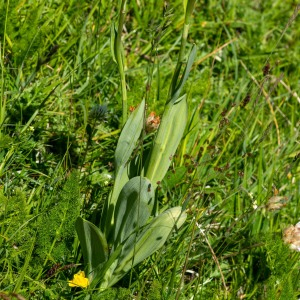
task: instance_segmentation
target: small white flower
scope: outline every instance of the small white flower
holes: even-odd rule
[[[254,200],[252,205],[254,210],[256,210],[258,207],[256,199],[255,202]]]

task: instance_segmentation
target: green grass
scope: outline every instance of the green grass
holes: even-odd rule
[[[98,225],[102,210],[113,184],[114,153],[124,118],[124,96],[129,106],[136,106],[145,98],[148,104],[147,115],[152,111],[162,114],[180,49],[180,40],[184,22],[182,1],[131,1],[127,3],[122,38],[127,96],[122,93],[119,67],[113,60],[110,37],[112,21],[117,23],[120,4],[116,1],[51,1],[43,2],[10,0],[0,5],[1,58],[0,140],[0,298],[7,299],[17,294],[29,299],[188,299],[283,299],[298,299],[300,295],[299,253],[290,249],[283,241],[283,230],[299,221],[300,177],[299,137],[300,119],[299,68],[300,62],[299,19],[296,1],[196,1],[185,53],[189,51],[193,43],[197,45],[197,58],[185,88],[189,105],[188,125],[169,172],[156,192],[160,210],[180,205],[186,208],[188,219],[179,231],[173,234],[163,248],[133,269],[114,287],[101,294],[92,291],[69,287],[68,282],[84,265],[74,225],[75,218],[80,215]],[[285,205],[273,211],[268,201],[276,194],[286,197]],[[144,150],[148,150],[153,134],[144,139]]]

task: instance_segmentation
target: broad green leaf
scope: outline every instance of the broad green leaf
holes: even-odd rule
[[[120,135],[115,153],[115,167],[117,171],[122,165],[124,167],[129,160],[139,138],[143,127],[143,121],[145,105],[145,101],[143,100],[137,109],[135,109],[129,117]]]
[[[133,151],[136,146],[142,130],[143,128],[143,123],[145,104],[144,99],[139,106],[129,117],[120,135],[115,153],[115,165],[116,169],[115,174],[115,181],[113,190],[106,205],[101,223],[101,229],[105,232],[108,242],[110,242],[111,236],[111,230],[113,225],[114,219],[114,212],[116,204],[119,194],[125,183],[129,180],[128,175],[128,163]]]
[[[154,201],[154,190],[150,181],[146,178],[138,176],[131,179],[123,188],[119,196],[116,206],[115,210],[114,235],[114,243],[115,247],[116,247],[134,233],[136,233],[141,227],[145,225],[150,216],[153,209]]]
[[[111,241],[112,235],[111,237],[112,232],[111,232],[114,220],[114,212],[117,199],[121,189],[126,183],[129,180],[127,166],[123,167],[125,168],[120,168],[116,175],[114,186],[114,187],[109,196],[109,200],[104,202],[106,203],[105,204],[101,219],[101,228],[105,235],[108,242],[109,244]]]
[[[186,94],[179,99],[180,101],[170,107],[165,111],[156,137],[147,162],[145,175],[153,184],[155,189],[157,182],[162,180],[167,172],[172,160],[172,157],[175,153],[184,132],[187,121],[187,109]]]
[[[196,56],[196,46],[194,45],[189,56],[186,66],[181,79],[175,89],[175,90],[166,106],[158,132],[151,150],[150,157],[147,161],[146,168],[146,177],[150,179],[156,189],[157,182],[163,179],[171,163],[172,157],[175,153],[184,132],[187,121],[187,111],[186,94],[179,98],[179,96],[191,70],[194,61]]]
[[[78,217],[75,224],[76,229],[79,239],[82,251],[85,264],[88,268],[87,271],[91,280],[94,276],[94,271],[99,265],[99,264],[103,263],[107,261],[108,255],[108,246],[104,234],[95,225],[88,221],[80,217]]]
[[[110,281],[108,286],[111,286],[121,279],[130,269],[148,257],[163,246],[169,236],[171,232],[175,226],[178,228],[182,226],[186,218],[186,213],[182,211],[181,207],[175,207],[170,209],[169,209],[153,219],[151,223],[147,226],[145,228],[137,238],[135,243],[130,245],[130,244],[127,240],[123,247],[126,251],[123,250],[123,252],[119,260],[118,265],[113,274],[111,283]]]

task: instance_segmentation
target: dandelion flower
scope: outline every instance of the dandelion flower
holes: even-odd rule
[[[85,275],[84,271],[79,271],[78,273],[74,275],[74,279],[69,281],[69,286],[72,287],[80,287],[85,288],[89,285],[89,281],[88,278],[85,277]]]

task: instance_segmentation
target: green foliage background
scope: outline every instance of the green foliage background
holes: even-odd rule
[[[189,111],[188,127],[167,175],[156,194],[161,209],[185,204],[189,219],[183,228],[171,237],[164,249],[136,267],[115,287],[98,296],[92,291],[69,288],[67,282],[77,272],[83,268],[79,245],[75,233],[74,222],[79,214],[99,225],[103,206],[113,184],[113,156],[121,126],[121,90],[117,66],[112,59],[110,45],[110,26],[117,21],[120,3],[116,1],[0,1],[1,67],[0,146],[0,292],[6,296],[14,292],[28,299],[109,299],[191,299],[298,299],[300,295],[299,276],[299,255],[282,242],[284,228],[299,222],[299,131],[300,125],[299,110],[299,4],[295,1],[196,1],[186,52],[194,42],[197,46],[197,59],[185,88],[188,95]],[[147,115],[152,111],[162,114],[179,49],[180,36],[184,20],[182,1],[128,1],[123,36],[129,106],[137,106],[144,97],[148,104]],[[268,201],[277,193],[287,199],[280,209],[271,210]],[[145,135],[144,150],[148,149],[154,135]]]

